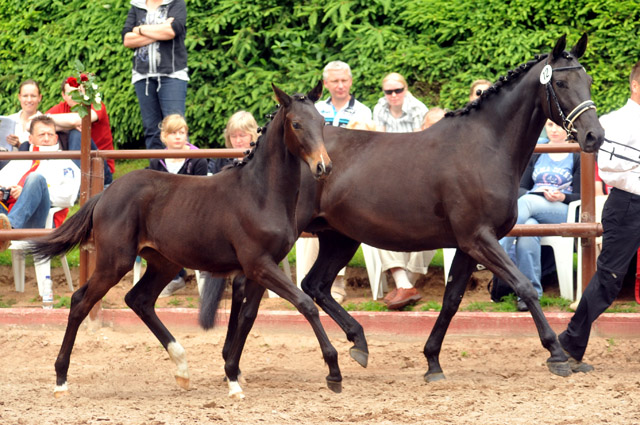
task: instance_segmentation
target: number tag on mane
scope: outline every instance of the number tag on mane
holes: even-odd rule
[[[551,80],[552,74],[552,70],[551,66],[548,64],[546,65],[545,65],[541,72],[540,77],[540,83],[542,84],[546,84]]]

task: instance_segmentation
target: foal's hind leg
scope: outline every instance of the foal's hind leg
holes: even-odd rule
[[[67,381],[67,377],[71,354],[75,341],[79,327],[96,303],[103,298],[110,288],[116,285],[124,275],[127,270],[120,269],[119,271],[114,267],[107,270],[97,267],[96,270],[87,282],[72,295],[70,308],[66,330],[60,350],[55,363],[56,377],[56,386],[54,390],[54,396],[57,398],[64,396],[68,392]]]
[[[302,282],[302,288],[344,331],[349,341],[354,343],[349,352],[352,358],[358,362],[361,366],[366,367],[368,362],[368,346],[362,326],[331,296],[331,287],[340,269],[346,266],[357,250],[359,242],[333,231],[323,231],[318,234],[319,244],[319,254],[312,268]]]
[[[175,378],[178,385],[185,390],[189,390],[189,376],[185,350],[159,319],[154,308],[154,304],[163,289],[180,270],[180,266],[173,264],[161,259],[147,259],[147,269],[139,282],[125,295],[125,302],[141,319],[158,339],[166,350],[177,368]]]
[[[460,250],[457,250],[454,258],[443,298],[443,304],[440,312],[424,348],[424,354],[428,362],[428,370],[424,376],[425,382],[432,382],[445,379],[445,376],[441,368],[439,361],[439,356],[444,338],[451,321],[458,309],[470,277],[476,265],[476,261]]]
[[[229,315],[229,321],[222,353],[223,358],[226,362],[229,358],[229,354],[235,337],[238,331],[238,327],[240,320],[241,309],[245,303],[245,287],[246,277],[243,275],[238,275],[234,277],[232,284],[232,290],[231,307]],[[241,374],[239,369],[237,372],[238,378]],[[258,304],[259,304],[262,293],[258,299]],[[265,289],[258,285],[261,289]]]

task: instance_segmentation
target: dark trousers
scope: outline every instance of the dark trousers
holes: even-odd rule
[[[589,338],[592,324],[612,303],[619,293],[630,262],[640,245],[640,195],[613,188],[604,206],[602,217],[603,233],[602,251],[597,260],[597,271],[590,281],[579,303],[578,307],[567,328],[559,337],[562,347],[570,353],[576,360],[582,360]]]

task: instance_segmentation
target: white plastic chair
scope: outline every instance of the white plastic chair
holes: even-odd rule
[[[11,241],[9,248],[12,255],[12,264],[14,276],[15,288],[17,292],[24,292],[25,288],[25,258],[28,247],[27,241],[21,240]],[[37,283],[40,296],[43,296],[43,284],[45,277],[51,275],[50,259],[39,262],[34,262]],[[67,260],[66,255],[62,255],[60,258],[67,282],[70,290],[74,291],[73,282]],[[46,222],[46,228],[49,229],[53,228],[53,221],[54,214],[63,208],[52,207],[49,212]]]
[[[386,275],[382,274],[381,263],[377,250],[365,244],[361,244],[362,248],[369,280],[374,301],[383,296],[383,290],[386,289]],[[305,262],[306,256],[304,255],[305,249],[305,241],[300,237],[296,242],[296,283],[299,289],[309,267]]]
[[[573,300],[574,295],[573,264],[574,238],[558,236],[543,236],[540,241],[541,245],[552,247],[556,265],[556,271],[558,278],[560,293],[563,298]],[[443,251],[444,271],[445,275],[444,278],[446,283],[455,252],[455,248],[445,248]],[[581,203],[577,200],[568,204],[567,223],[576,223],[576,213]],[[581,270],[579,265],[578,270]]]

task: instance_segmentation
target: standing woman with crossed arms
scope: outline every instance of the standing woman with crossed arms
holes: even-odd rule
[[[184,0],[131,0],[131,6],[122,33],[124,47],[134,48],[132,80],[138,99],[144,128],[145,144],[147,149],[164,149],[161,139],[159,125],[166,116],[173,114],[185,115],[185,105],[188,79],[187,52],[185,45],[187,12]]]

